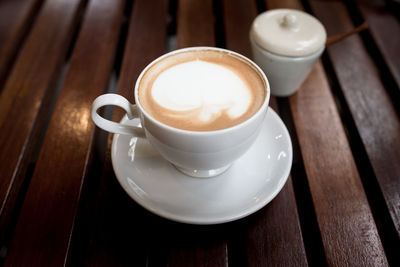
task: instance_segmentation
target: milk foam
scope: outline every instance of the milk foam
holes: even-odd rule
[[[236,74],[228,68],[220,65],[199,60],[194,60],[170,67],[161,73],[154,82],[151,90],[152,98],[161,106],[166,109],[173,111],[170,116],[191,119],[195,120],[200,123],[208,123],[218,118],[223,113],[233,119],[237,118],[244,114],[249,108],[252,102],[252,93],[244,81]]]

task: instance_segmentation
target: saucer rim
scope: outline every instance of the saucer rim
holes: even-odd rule
[[[269,106],[268,110],[263,122],[265,122],[269,112],[272,114],[272,119],[278,123],[286,135],[289,144],[288,148],[289,160],[288,166],[280,177],[273,177],[273,179],[277,179],[280,181],[272,193],[256,204],[240,211],[229,215],[205,217],[187,216],[179,215],[157,208],[155,208],[148,202],[139,197],[122,182],[123,178],[119,177],[116,170],[116,164],[113,151],[115,150],[117,140],[120,134],[114,134],[111,147],[111,159],[114,173],[119,183],[129,197],[142,207],[152,213],[169,220],[181,223],[197,225],[210,225],[227,223],[244,218],[260,210],[275,198],[285,185],[289,177],[293,162],[293,147],[290,135],[285,124],[276,112]],[[213,179],[213,177],[209,178],[196,178],[188,176],[188,179]],[[127,119],[126,114],[119,122],[124,123]],[[171,164],[171,168],[175,167]],[[224,176],[224,173],[220,174]]]

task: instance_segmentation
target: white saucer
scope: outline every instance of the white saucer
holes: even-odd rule
[[[158,215],[175,221],[194,224],[214,224],[227,222],[242,218],[257,211],[267,204],[277,195],[284,185],[290,172],[292,161],[292,146],[289,134],[283,122],[273,110],[269,107],[260,135],[250,149],[225,172],[218,176],[210,178],[195,178],[184,175],[159,155],[153,148],[146,139],[140,139],[125,135],[116,134],[113,139],[112,148],[112,163],[117,178],[124,189],[135,201],[148,210]],[[127,124],[138,125],[139,121],[128,121],[125,116],[121,121]]]

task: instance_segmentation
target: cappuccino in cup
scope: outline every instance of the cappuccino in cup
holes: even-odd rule
[[[141,73],[135,85],[134,92],[136,105],[132,104],[122,96],[115,94],[105,94],[96,98],[92,106],[92,118],[96,125],[110,132],[144,138],[168,161],[185,174],[196,177],[211,177],[220,174],[228,169],[231,164],[249,149],[259,134],[268,106],[270,91],[268,81],[261,69],[249,59],[235,52],[219,48],[205,47],[193,47],[174,51],[160,57],[151,62]],[[98,109],[107,105],[114,105],[125,109],[128,121],[139,117],[141,126],[123,123],[112,122],[102,117],[97,113]]]
[[[227,52],[206,49],[204,50],[184,51],[180,53],[168,56],[157,62],[145,71],[138,87],[138,99],[143,108],[147,112],[155,119],[165,124],[182,130],[199,131],[210,131],[228,128],[247,120],[257,112],[265,100],[265,82],[252,65],[235,55]]]

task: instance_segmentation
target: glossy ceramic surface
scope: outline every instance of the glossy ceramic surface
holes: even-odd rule
[[[326,30],[319,20],[307,13],[302,11],[291,9],[273,9],[258,15],[253,22],[250,33],[256,44],[260,46],[262,49],[278,55],[294,57],[304,57],[315,53],[325,46],[326,38]]]
[[[250,35],[250,39],[252,50],[254,60],[265,73],[269,81],[272,95],[282,97],[290,96],[296,92],[304,81],[323,52],[325,47],[323,47],[313,54],[301,57],[293,57],[283,56],[271,53],[257,45]]]
[[[252,147],[230,167],[227,171],[220,175],[212,178],[200,179],[187,176],[180,172],[161,156],[150,144],[146,139],[116,134],[112,144],[112,162],[116,176],[124,190],[138,203],[150,211],[161,216],[175,221],[194,224],[216,224],[235,220],[246,216],[262,208],[276,196],[284,185],[290,172],[292,161],[292,146],[289,134],[285,126],[279,117],[273,110],[269,109],[263,123],[261,131]],[[120,122],[138,126],[139,121],[129,121],[125,118]]]
[[[267,111],[270,97],[270,89],[268,81],[263,71],[252,61],[244,56],[232,51],[224,49],[212,47],[191,47],[173,51],[162,56],[156,59],[145,68],[140,75],[136,83],[134,92],[136,105],[132,104],[122,96],[114,94],[107,94],[97,97],[93,103],[91,112],[93,120],[97,126],[109,132],[139,137],[147,136],[146,138],[151,144],[163,157],[176,166],[184,173],[197,177],[208,177],[217,175],[226,170],[229,165],[243,155],[250,147],[256,139]],[[141,105],[138,96],[139,87],[143,76],[149,68],[166,57],[173,57],[179,53],[194,52],[199,51],[212,51],[217,55],[223,55],[231,57],[241,61],[248,65],[248,70],[259,76],[265,94],[261,99],[262,103],[259,109],[248,119],[231,127],[213,131],[192,131],[175,128],[166,124],[160,122],[147,113]],[[129,119],[140,118],[143,128],[119,124],[103,118],[97,113],[97,109],[107,105],[117,105],[125,110]]]

